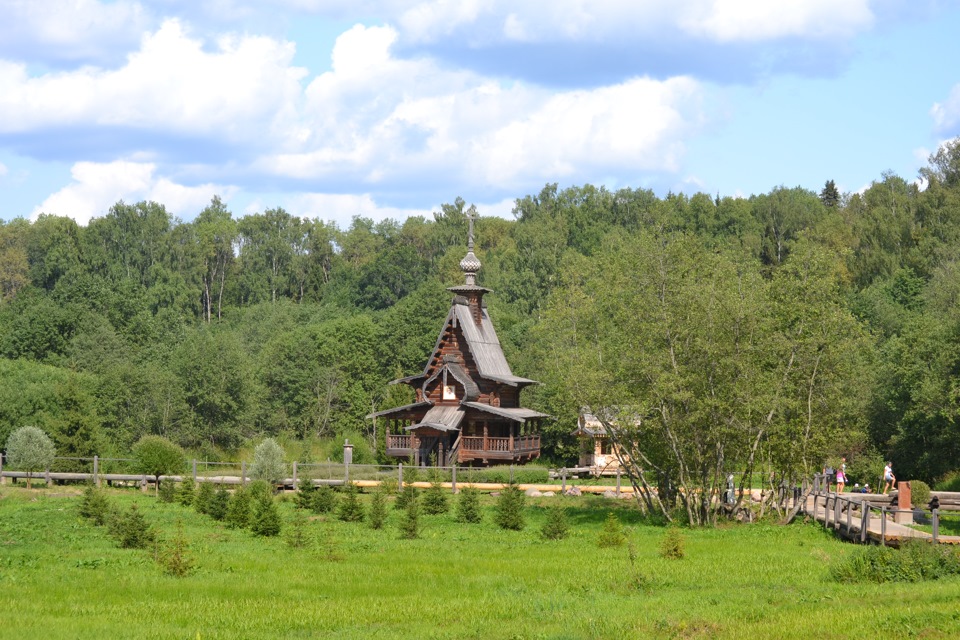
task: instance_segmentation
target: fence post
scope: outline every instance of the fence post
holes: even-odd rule
[[[403,466],[402,462],[398,462],[398,486],[401,491],[404,485],[403,480]]]
[[[452,468],[452,493],[457,494],[457,466],[454,461]]]
[[[45,472],[45,483],[48,489],[51,485],[52,481],[50,475],[50,470],[48,466]]]
[[[562,494],[566,492],[566,467],[565,467],[561,469],[561,475],[562,485],[561,490]]]
[[[862,500],[861,503],[862,516],[861,517],[861,531],[860,540],[863,544],[867,539],[870,519],[870,508],[866,500]]]
[[[246,477],[246,465],[245,461],[241,461],[241,487],[245,487]]]
[[[196,483],[197,479],[197,460],[193,458],[192,463],[192,474],[194,483]]]
[[[885,547],[886,539],[886,506],[881,506],[881,545]]]
[[[297,462],[295,459],[292,464],[292,476],[293,490],[296,491],[298,487]]]
[[[932,540],[934,544],[938,543],[939,533],[939,509],[932,509]]]
[[[618,467],[616,471],[616,496],[619,498],[621,494],[621,469]]]
[[[141,479],[141,492],[143,493],[147,493],[148,487],[147,475],[145,474],[144,474]]]
[[[97,488],[100,488],[101,484],[99,473],[99,457],[95,454],[93,461],[93,465],[94,483]]]
[[[851,532],[852,518],[852,501],[847,501],[847,534],[849,536]]]

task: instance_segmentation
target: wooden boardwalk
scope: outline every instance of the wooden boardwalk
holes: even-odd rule
[[[940,536],[935,525],[933,534],[906,525],[913,522],[913,511],[888,507],[891,496],[872,494],[829,494],[820,492],[808,495],[800,511],[845,538],[859,542],[873,542],[884,545],[897,546],[904,541],[912,539],[925,540],[942,544],[960,545],[960,536]],[[936,512],[934,522],[938,522]]]

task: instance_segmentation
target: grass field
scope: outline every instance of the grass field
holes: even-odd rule
[[[182,519],[198,569],[185,579],[165,575],[149,552],[117,549],[106,531],[77,517],[78,491],[71,488],[27,489],[0,488],[0,638],[648,638],[844,638],[864,634],[897,638],[960,638],[960,580],[889,585],[841,585],[829,580],[829,563],[856,550],[812,525],[745,525],[685,531],[685,558],[677,560],[662,559],[657,551],[665,529],[643,523],[629,505],[595,497],[538,499],[527,504],[528,527],[522,532],[500,531],[492,522],[492,500],[484,497],[485,524],[457,524],[451,515],[423,516],[421,539],[400,540],[395,511],[385,531],[317,516],[308,523],[313,547],[294,550],[280,538],[260,539],[245,531],[231,530],[182,506],[165,504],[131,491],[111,494],[120,506],[136,501],[148,519],[168,538]],[[563,541],[543,542],[537,534],[548,504],[563,499],[569,510],[571,536]],[[611,508],[619,515],[636,550],[636,565],[632,570],[627,547],[600,549],[595,541]],[[283,502],[280,511],[288,524],[294,511],[293,502]]]

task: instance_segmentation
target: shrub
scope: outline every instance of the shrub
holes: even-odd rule
[[[25,471],[29,474],[44,471],[50,467],[55,457],[55,448],[53,443],[50,439],[41,429],[31,426],[26,426],[18,429],[10,434],[6,443],[6,459],[11,470]],[[28,474],[26,486],[31,487],[31,478]]]
[[[399,488],[399,484],[396,478],[391,476],[383,479],[380,485],[381,487],[387,495],[393,495],[397,493]]]
[[[305,514],[300,510],[295,510],[285,540],[290,547],[297,548],[304,548],[310,546],[311,540],[308,534],[308,524]]]
[[[626,540],[622,526],[617,517],[613,512],[609,512],[597,540],[598,546],[602,548],[618,547],[623,545]]]
[[[501,492],[496,505],[495,521],[498,526],[503,529],[514,530],[518,531],[523,529],[525,525],[524,511],[525,499],[525,495],[516,485],[512,485]]]
[[[208,515],[215,520],[220,521],[225,520],[229,505],[230,495],[224,486],[220,485],[217,489],[209,504]]]
[[[264,495],[260,494],[254,499],[251,518],[250,529],[255,535],[267,537],[279,535],[281,529],[281,519],[275,502],[271,494]]]
[[[201,514],[209,514],[215,494],[215,490],[213,485],[210,481],[205,481],[200,483],[194,499],[194,509]]]
[[[194,502],[195,490],[194,492],[195,485],[194,481],[191,477],[187,477],[180,483],[177,494],[177,502],[184,506],[190,507]]]
[[[335,510],[337,502],[337,494],[332,487],[325,485],[321,485],[316,491],[313,496],[311,507],[313,512],[319,514],[331,512]]]
[[[175,534],[172,540],[159,546],[157,557],[157,561],[168,575],[182,577],[192,574],[195,568],[195,563],[189,548],[189,542],[184,533],[182,520],[178,519]]]
[[[101,526],[105,525],[112,519],[113,513],[113,509],[105,493],[93,485],[88,485],[84,490],[82,499],[80,503],[79,514],[83,517],[92,520],[96,525]]]
[[[512,466],[502,466],[474,469],[463,469],[464,481],[510,484],[512,479],[512,483],[519,484],[544,484],[549,482],[549,468],[537,465]]]
[[[911,504],[916,508],[925,508],[929,504],[931,496],[931,489],[925,482],[918,480],[914,480],[910,482],[911,488]]]
[[[298,483],[297,492],[295,496],[295,503],[298,509],[311,509],[317,489],[316,485],[311,478],[299,478]]]
[[[286,465],[284,461],[284,451],[273,438],[267,438],[254,449],[254,459],[250,469],[250,477],[275,485],[286,476]]]
[[[398,494],[394,506],[398,510],[405,510],[410,501],[417,502],[419,498],[419,490],[415,487],[411,485],[406,485]]]
[[[134,458],[134,469],[136,473],[151,475],[157,478],[158,484],[158,493],[160,483],[159,476],[179,474],[186,469],[186,459],[184,451],[177,445],[165,438],[154,435],[142,436],[134,445],[132,451]]]
[[[250,523],[251,494],[246,488],[240,487],[229,498],[225,520],[227,524],[230,528],[247,528]]]
[[[111,533],[121,548],[142,549],[147,548],[157,540],[155,532],[146,521],[144,517],[140,512],[136,503],[133,503],[128,511],[120,513],[110,521],[110,527]]]
[[[157,493],[159,501],[165,503],[173,503],[176,499],[176,484],[173,482],[164,482],[158,486]]]
[[[423,506],[423,512],[431,516],[448,512],[449,508],[447,497],[440,482],[434,481],[424,493]]]
[[[934,489],[938,491],[960,492],[960,470],[956,470],[948,473],[942,477],[940,479],[935,485]]]
[[[339,520],[347,522],[362,522],[365,516],[363,507],[359,500],[357,487],[351,483],[347,483],[337,511],[337,516]]]
[[[415,498],[407,501],[401,521],[399,526],[400,530],[400,537],[404,539],[415,539],[419,537],[419,501]]]
[[[542,538],[546,540],[557,540],[564,539],[568,535],[569,527],[565,509],[559,505],[555,505],[548,509],[547,518],[545,521],[540,533]]]
[[[386,493],[382,487],[378,487],[372,495],[370,508],[369,521],[371,528],[375,529],[379,529],[383,528],[387,517],[386,502]]]
[[[666,559],[683,559],[685,552],[685,539],[679,528],[675,526],[668,526],[660,543],[659,552],[660,556]]]
[[[479,491],[471,487],[467,487],[461,490],[457,506],[457,520],[461,522],[470,523],[478,523],[482,521],[482,513],[480,509],[479,496]]]
[[[251,499],[251,503],[261,499],[271,498],[272,499],[274,491],[268,483],[262,480],[258,480],[250,483],[247,487],[247,491],[249,491]]]
[[[937,579],[953,575],[960,575],[960,553],[944,545],[934,545],[924,541],[917,540],[904,542],[900,549],[877,546],[861,547],[849,557],[838,561],[831,566],[830,571],[833,580],[844,583],[858,583],[917,582]]]

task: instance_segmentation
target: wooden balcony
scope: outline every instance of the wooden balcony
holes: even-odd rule
[[[528,461],[540,456],[540,435],[528,435],[511,438],[504,437],[462,436],[456,452],[458,462],[487,461]],[[386,434],[386,454],[393,457],[407,458],[412,455],[416,446],[414,436]]]

